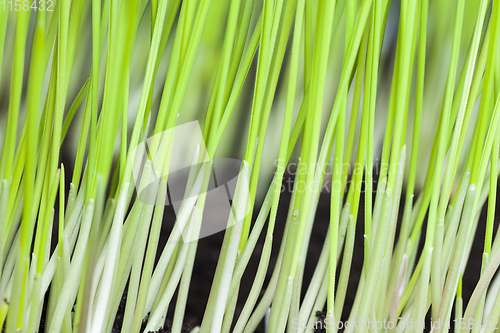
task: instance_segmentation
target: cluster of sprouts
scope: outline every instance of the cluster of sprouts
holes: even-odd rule
[[[191,287],[201,281],[193,272],[199,239],[225,233],[205,310],[193,332],[210,333],[269,332],[312,333],[318,326],[318,311],[323,311],[320,323],[327,332],[495,332],[500,315],[500,295],[495,274],[500,264],[500,237],[495,222],[500,143],[500,0],[55,0],[42,6],[43,0],[13,0],[0,3],[0,330],[5,332],[96,333],[157,331],[169,318],[172,333],[182,332]],[[329,227],[318,259],[309,254],[319,199],[327,197],[330,203]],[[463,278],[471,261],[482,262],[470,297],[463,297]],[[362,237],[363,257],[359,282],[352,278],[355,239]],[[258,258],[258,269],[249,281],[244,275],[251,258]],[[316,263],[311,279],[304,279],[307,261]],[[481,259],[470,256],[473,245],[484,249]],[[166,219],[169,204],[175,209],[175,222]],[[286,219],[277,224],[278,209],[288,212]],[[174,226],[168,235],[161,232],[165,222]],[[282,239],[274,237],[276,229],[285,226]],[[242,284],[251,284],[250,293],[240,293]],[[473,242],[480,229],[483,243]],[[347,295],[352,294],[353,304],[346,304]],[[116,315],[124,319],[116,328]],[[355,233],[361,223],[364,234]]]

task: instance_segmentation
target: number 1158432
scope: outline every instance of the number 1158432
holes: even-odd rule
[[[27,11],[31,10],[36,11],[53,11],[54,4],[53,0],[31,0],[33,1],[27,0],[1,0],[0,6],[4,11],[8,10],[13,11]]]

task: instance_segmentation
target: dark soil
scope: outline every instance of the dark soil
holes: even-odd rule
[[[326,333],[326,324],[325,319],[326,321],[327,312],[325,311],[317,311],[316,314],[317,319],[318,317],[318,322],[321,324],[316,326],[316,333]]]
[[[207,302],[223,239],[224,232],[220,232],[214,235],[201,239],[199,242],[184,319],[183,332],[189,332],[192,328],[201,324]],[[311,237],[304,275],[303,285],[307,286],[312,276],[324,242],[329,223],[330,194],[321,194]],[[467,303],[479,279],[481,260],[472,258],[481,258],[483,249],[487,204],[485,204],[475,238],[474,244],[468,261],[463,280],[463,291],[464,305]],[[363,264],[363,210],[360,208],[356,230],[354,253],[347,294],[341,320],[346,321],[353,303]],[[252,257],[243,276],[235,316],[235,323],[238,318],[251,288],[253,279],[256,273],[263,246],[265,232],[263,232],[255,249]],[[290,194],[285,192],[281,196],[274,236],[273,250],[264,288],[268,283],[276,262],[278,252],[284,229]],[[172,228],[175,214],[171,207],[167,207],[159,247],[162,249]],[[112,333],[120,332],[123,319],[126,297],[126,292],[122,299]],[[163,327],[155,333],[170,332],[171,323],[176,296],[174,296]],[[324,309],[315,309],[318,321],[323,321],[325,317]],[[262,321],[255,332],[261,333],[266,332]],[[44,314],[43,314],[40,328],[40,332],[44,332]],[[499,210],[497,210],[495,230],[498,230]],[[303,296],[308,288],[302,288]],[[364,205],[362,196],[360,207]],[[318,328],[317,333],[325,332]],[[264,230],[268,229],[266,224]],[[500,196],[496,199],[500,201]]]
[[[120,303],[112,331],[112,333],[120,333],[123,322],[127,297],[127,292],[125,291]],[[166,319],[163,327],[160,327],[159,331],[154,332],[149,330],[149,333],[171,333],[171,321],[168,319]],[[188,333],[194,328],[187,323],[184,323],[182,329],[181,333]],[[143,332],[147,323],[148,322],[144,321],[140,331]]]
[[[184,317],[184,327],[193,327],[201,325],[202,320],[209,295],[224,235],[224,231],[199,240],[197,252],[193,270],[192,279]],[[304,285],[308,284],[314,272],[315,267],[319,258],[328,228],[329,223],[330,195],[326,193],[320,196],[316,218],[309,245],[309,251],[304,274]],[[253,280],[257,270],[264,242],[266,224],[243,276],[234,318],[234,325],[243,308],[246,299],[250,292]],[[269,281],[276,262],[284,230],[288,207],[291,197],[290,193],[284,192],[281,196],[273,239],[274,239],[272,255],[264,286],[265,287]],[[163,248],[171,231],[176,212],[168,205],[165,210],[165,216],[159,245],[159,249]],[[173,317],[173,310],[176,299],[174,295],[163,330],[158,332],[169,332],[169,326]],[[114,328],[120,331],[126,296],[123,297]],[[352,276],[356,281],[356,286],[360,275],[353,263],[353,271]],[[263,320],[254,332],[265,333],[264,321]],[[346,307],[350,307],[355,297],[347,295]],[[361,247],[361,263],[358,267],[362,266],[362,244]],[[307,289],[303,287],[302,291],[303,297]]]

